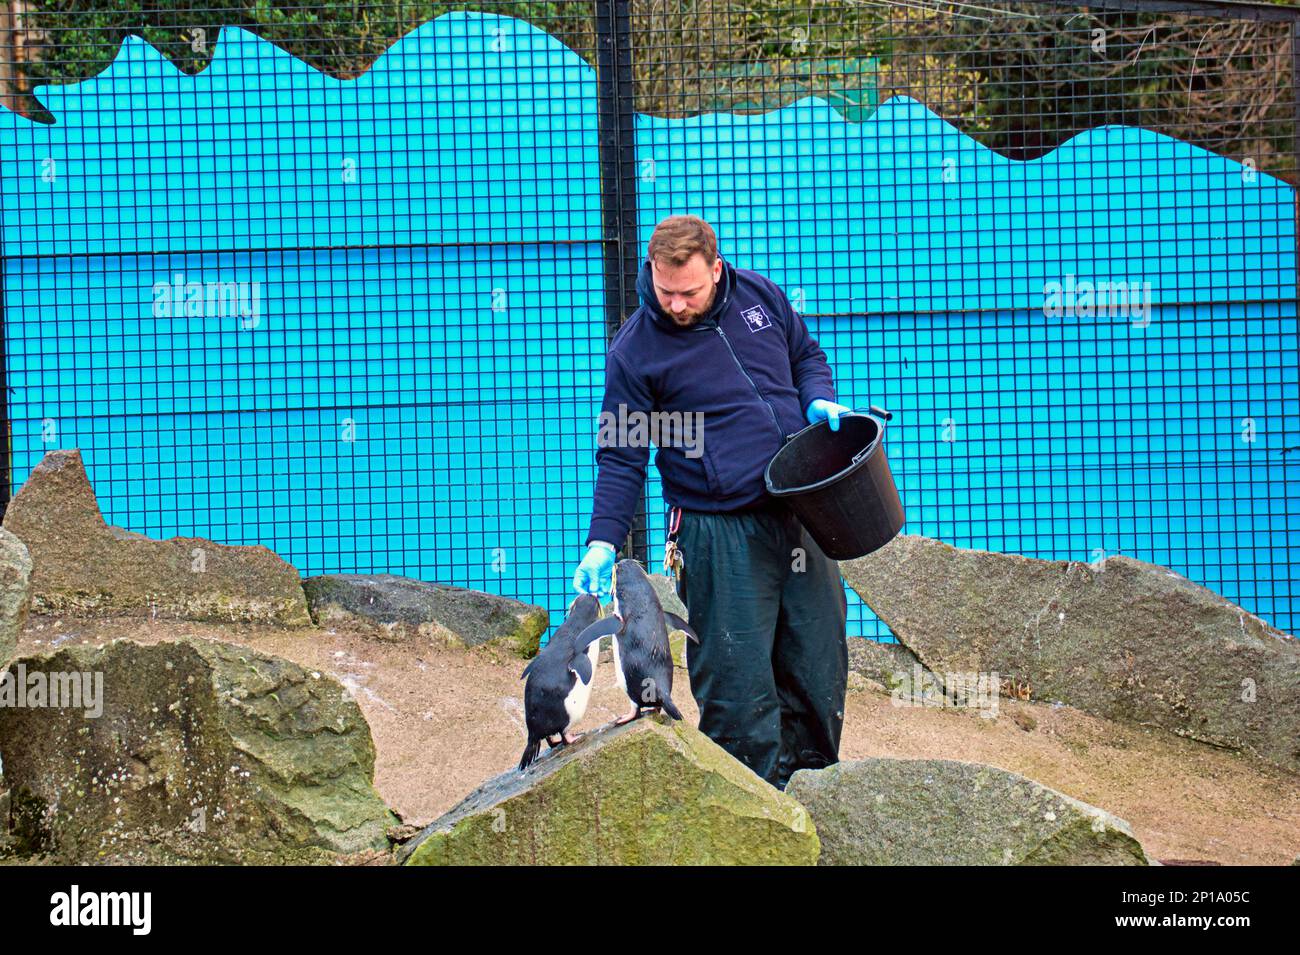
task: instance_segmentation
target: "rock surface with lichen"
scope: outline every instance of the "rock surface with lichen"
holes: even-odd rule
[[[311,623],[297,570],[266,547],[255,545],[224,546],[202,538],[180,537],[158,540],[106,524],[78,449],[48,451],[6,508],[2,526],[23,540],[31,555],[32,611],[81,615],[143,614],[193,620],[262,622],[290,626],[307,626]]]
[[[543,607],[480,591],[388,574],[329,574],[305,578],[302,583],[312,617],[319,626],[342,625],[378,639],[392,640],[427,639],[443,646],[496,646],[526,658],[538,653],[541,636],[549,625],[549,616]]]
[[[1254,755],[1294,772],[1300,771],[1300,642],[1210,591],[1162,567],[1116,554],[1094,564],[961,549],[924,537],[902,535],[868,556],[839,563],[845,580],[934,675],[992,673],[1019,698],[1065,703],[1106,718],[1159,727],[1192,739]]]
[[[1017,774],[992,766],[948,760],[875,758],[793,773],[786,792],[805,806],[816,825],[821,844],[820,865],[1144,865],[1150,862],[1125,821]]]
[[[912,686],[916,681],[917,668],[924,670],[915,655],[900,643],[886,643],[867,638],[851,637],[847,639],[848,649],[848,666],[850,674],[857,674],[889,691],[898,690],[910,696]]]
[[[614,864],[641,865],[746,864],[814,864],[818,853],[818,837],[802,806],[753,773],[693,727],[657,714],[619,726],[606,725],[568,746],[547,753],[524,773],[513,769],[486,782],[400,850],[400,859],[409,865]]]
[[[0,667],[4,666],[16,650],[18,636],[27,618],[31,600],[30,578],[32,565],[29,551],[23,541],[0,526]]]
[[[194,639],[143,645],[121,639],[102,646],[80,645],[14,661],[9,678],[47,687],[44,707],[22,707],[0,707],[0,746],[11,803],[10,815],[17,852],[71,863],[270,863],[326,861],[340,854],[388,849],[386,829],[396,821],[373,788],[375,752],[368,725],[357,705],[338,682],[288,661],[238,646]],[[55,675],[97,674],[102,688],[96,707],[88,694],[70,704],[52,693]]]

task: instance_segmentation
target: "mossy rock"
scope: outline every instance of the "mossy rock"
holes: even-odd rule
[[[27,546],[16,536],[0,526],[0,668],[6,664],[16,650],[19,635],[27,618],[31,602],[30,578],[32,563]]]
[[[302,585],[313,621],[319,626],[340,625],[376,639],[399,642],[419,638],[442,646],[495,648],[526,659],[539,652],[541,636],[549,626],[549,616],[543,607],[480,591],[389,574],[329,574],[304,578]]]
[[[967,680],[974,674],[996,677],[1005,694],[1020,699],[1063,703],[1102,718],[1161,729],[1300,773],[1300,642],[1219,595],[1166,568],[1118,554],[1090,563],[1073,560],[1046,560],[952,546],[923,536],[901,535],[865,557],[839,562],[844,579],[943,687]]]
[[[786,791],[803,803],[817,824],[822,844],[819,865],[1147,865],[1149,861],[1126,821],[1015,773],[993,766],[949,760],[877,758],[794,772]]]
[[[525,772],[510,770],[484,784],[402,849],[400,858],[406,865],[610,865],[816,864],[820,844],[807,812],[795,800],[778,791],[690,725],[657,714],[617,727],[605,726],[569,746],[548,753]]]
[[[233,621],[306,628],[311,622],[297,569],[262,545],[223,545],[202,538],[176,537],[158,541],[105,522],[78,448],[47,451],[4,511],[3,527],[22,540],[31,556],[31,611],[82,616],[130,615],[224,622]]]
[[[17,853],[48,855],[62,863],[309,863],[329,861],[334,855],[388,849],[387,829],[397,821],[373,788],[375,752],[368,725],[356,703],[337,681],[280,658],[220,642],[188,639],[145,645],[121,639],[102,646],[80,645],[13,662],[10,672],[28,683],[53,682],[56,675],[90,674],[100,686],[71,706],[0,707],[0,744],[11,801],[11,818]]]

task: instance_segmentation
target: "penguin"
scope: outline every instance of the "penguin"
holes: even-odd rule
[[[518,767],[521,772],[537,759],[543,738],[552,749],[574,741],[578,738],[568,735],[568,728],[579,721],[585,713],[592,688],[599,650],[599,642],[593,642],[579,650],[575,639],[602,616],[597,596],[582,593],[570,605],[566,618],[547,644],[523,670],[521,679],[527,678],[524,695],[525,720],[529,740]]]
[[[664,611],[654,588],[644,568],[635,560],[625,559],[616,564],[613,574],[613,611],[609,616],[587,627],[576,640],[579,649],[598,644],[599,637],[613,635],[613,655],[616,680],[633,704],[628,714],[615,720],[615,725],[621,725],[642,716],[642,710],[662,709],[676,721],[683,718],[671,698],[673,669],[668,630],[682,630],[690,640],[698,644],[699,638],[681,617]]]

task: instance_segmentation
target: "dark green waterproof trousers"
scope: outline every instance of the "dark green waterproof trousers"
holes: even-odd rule
[[[691,688],[700,710],[700,730],[763,778],[782,790],[796,769],[823,767],[837,762],[843,721],[847,678],[846,600],[837,563],[827,558],[797,518],[780,503],[755,511],[710,513],[683,510],[677,539],[684,563],[677,587],[701,643],[688,645],[686,653]]]

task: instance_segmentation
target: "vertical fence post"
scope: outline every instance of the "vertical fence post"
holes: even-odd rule
[[[629,0],[597,0],[595,7],[597,41],[598,127],[606,324],[607,342],[613,339],[624,319],[639,306],[635,286],[639,262],[636,180],[635,116]],[[648,564],[645,495],[641,495],[628,538],[629,556]]]
[[[1292,118],[1292,174],[1297,192],[1296,214],[1297,262],[1297,281],[1300,288],[1300,15],[1290,21],[1291,80],[1293,101]]]
[[[3,224],[5,220],[4,213],[3,179],[5,158],[0,158],[0,520],[2,520],[10,500],[10,491],[12,476],[12,434],[9,401],[10,386],[8,379],[6,289],[6,282],[8,261]],[[0,104],[0,109],[7,108]]]
[[[1293,103],[1292,118],[1292,175],[1296,188],[1295,218],[1297,268],[1296,273],[1297,290],[1300,290],[1300,17],[1293,14],[1290,24],[1291,56],[1291,76]],[[1288,561],[1289,568],[1286,572],[1288,600],[1287,611],[1288,617],[1293,621],[1297,589],[1300,583],[1294,576],[1295,561]],[[1288,499],[1284,503],[1287,513],[1291,513],[1291,497],[1294,485],[1287,477],[1286,469],[1289,462],[1286,456],[1291,449],[1284,447],[1282,463],[1285,493]],[[1300,295],[1292,306],[1300,305]],[[1300,632],[1293,623],[1290,630]]]
[[[7,327],[5,305],[5,273],[7,269],[7,259],[4,253],[3,236],[0,234],[0,520],[2,520],[10,499],[10,489],[12,477],[11,461],[12,453],[10,408],[8,401],[10,388],[8,380],[8,369],[6,343],[7,335]],[[3,221],[2,205],[0,205],[0,222]]]

